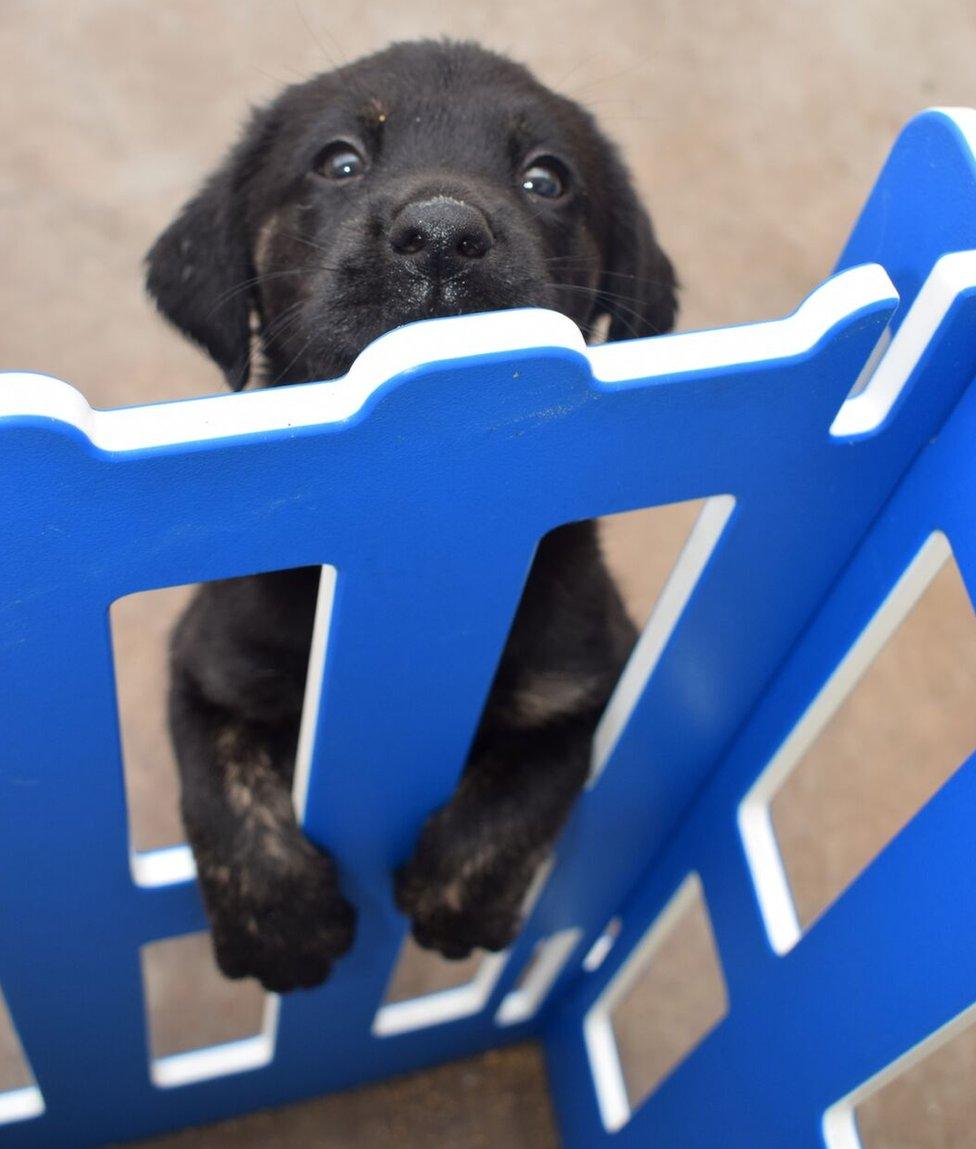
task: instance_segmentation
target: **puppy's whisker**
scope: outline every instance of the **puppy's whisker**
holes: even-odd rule
[[[597,51],[579,59],[560,79],[555,82],[554,87],[561,89],[568,79],[575,74],[582,68],[586,67],[601,56],[601,52]]]
[[[525,208],[535,221],[543,220],[551,226],[569,235],[572,225],[569,221],[558,218],[552,218],[551,213],[546,212],[545,208],[541,205],[537,207],[531,203],[526,203]]]
[[[293,67],[288,67],[287,70],[290,78],[286,78],[274,73],[268,71],[255,64],[252,66],[255,71],[266,78],[274,81],[279,85],[287,84],[293,82],[302,80],[306,78],[303,74]]]
[[[285,277],[306,274],[310,268],[301,267],[262,273],[240,282],[217,297],[210,315],[219,307],[240,293],[269,280]]]
[[[310,335],[302,345],[299,350],[286,365],[276,376],[268,386],[274,387],[279,384],[291,369],[298,361],[308,348],[312,341],[312,337]]]
[[[567,90],[566,94],[576,97],[595,87],[603,88],[607,85],[616,81],[632,75],[641,70],[646,69],[650,61],[650,56],[636,62],[632,65],[608,76],[595,77]],[[587,99],[587,103],[592,102]]]
[[[591,98],[587,100],[587,107],[591,109],[595,107],[599,107],[604,108],[609,106],[625,104],[634,105],[634,100],[629,97],[606,96],[608,97]]]
[[[307,32],[326,60],[339,76],[347,83],[349,87],[364,104],[368,102],[368,96],[359,83],[354,71],[350,65],[348,54],[344,51],[333,33],[327,28],[322,29],[338,53],[339,59],[332,53],[327,50],[320,37],[312,27],[301,4],[300,0],[294,0],[294,6]]]
[[[628,286],[645,286],[661,288],[667,291],[672,290],[676,285],[672,279],[665,279],[641,276],[635,274],[611,271],[605,269],[600,272],[600,278],[606,277],[616,279],[626,280]],[[584,264],[575,265],[568,263],[558,263],[557,270],[561,270],[571,272],[575,269],[588,270],[588,265]],[[557,260],[546,260],[548,264]]]
[[[670,287],[673,282],[669,279],[662,279],[640,276],[633,273],[619,272],[606,269],[601,271],[601,275],[626,279],[636,282]],[[559,265],[571,270],[575,267],[582,268],[587,268],[591,266],[589,261],[573,256],[550,256],[545,258],[544,263]]]
[[[306,237],[290,232],[282,231],[281,233],[285,238],[304,245],[312,249],[325,254],[329,254],[329,250],[325,247],[310,240]],[[339,272],[341,268],[324,265],[319,265],[319,269],[332,272]]]
[[[667,117],[663,115],[642,114],[622,115],[612,110],[600,117],[608,122],[623,123],[656,124],[662,124],[669,122]]]
[[[553,281],[554,286],[567,288],[580,291],[585,291],[601,298],[611,304],[640,303],[644,302],[644,297],[639,295],[629,295],[618,292],[611,292],[596,286],[580,285]]]
[[[283,310],[273,321],[265,326],[261,333],[263,340],[267,343],[283,336],[288,328],[299,321],[301,317],[301,309],[305,301],[301,299],[296,301]]]
[[[303,25],[313,42],[322,54],[328,64],[334,69],[343,69],[348,63],[348,58],[337,59],[327,50],[321,39],[312,27],[299,0],[294,0],[294,7]]]
[[[269,353],[277,355],[282,347],[286,345],[298,326],[298,317],[291,317],[288,321],[280,325],[277,330],[264,336],[263,343]]]
[[[634,338],[640,337],[640,331],[637,325],[647,321],[643,312],[622,302],[622,298],[640,302],[636,297],[619,297],[602,291],[598,288],[566,283],[551,283],[557,289],[580,293],[596,301],[605,302],[610,305],[616,317],[627,329]],[[634,322],[627,319],[628,314]]]

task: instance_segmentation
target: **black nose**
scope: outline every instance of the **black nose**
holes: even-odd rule
[[[433,279],[447,279],[459,272],[472,261],[483,258],[493,246],[493,237],[484,214],[472,205],[446,196],[438,196],[421,201],[409,203],[399,211],[392,224],[389,235],[390,244],[397,255],[412,262],[423,275]]]

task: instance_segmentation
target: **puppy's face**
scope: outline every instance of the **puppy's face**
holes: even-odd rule
[[[532,305],[559,309],[589,334],[601,315],[609,316],[609,338],[638,337],[671,329],[675,310],[673,273],[615,151],[580,107],[540,86],[524,68],[473,45],[423,42],[397,45],[348,67],[287,89],[270,107],[258,113],[223,165],[158,240],[148,257],[148,286],[163,313],[213,356],[236,388],[249,377],[252,325],[258,333],[266,364],[265,383],[299,382],[340,375],[371,339],[406,322],[432,317]]]

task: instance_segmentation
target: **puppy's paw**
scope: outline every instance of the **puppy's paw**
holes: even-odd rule
[[[452,832],[448,811],[443,811],[429,819],[412,860],[395,874],[395,898],[398,908],[411,918],[413,936],[419,945],[452,960],[465,959],[476,947],[497,952],[508,947],[520,931],[525,894],[532,878],[532,865],[507,857],[501,851]]]
[[[280,993],[315,986],[328,979],[335,961],[349,950],[354,940],[356,910],[339,894],[334,862],[302,839],[300,844],[279,845],[273,857],[266,853],[251,856],[238,867],[215,867],[205,879],[205,892],[212,923],[214,951],[219,968],[229,978],[255,977],[267,990]]]

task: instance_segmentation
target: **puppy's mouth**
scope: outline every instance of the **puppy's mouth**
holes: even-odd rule
[[[395,328],[418,321],[530,306],[551,306],[552,290],[537,261],[525,257],[520,267],[513,261],[489,259],[434,275],[402,262],[377,263],[368,258],[353,263],[344,275],[334,277],[317,293],[318,302],[311,305],[324,337],[354,336],[358,351],[375,338]]]
[[[513,283],[502,278],[490,277],[461,270],[441,279],[431,279],[413,272],[408,272],[398,290],[392,291],[389,306],[392,327],[416,320],[470,314],[510,307],[530,306],[539,302],[545,294],[543,285],[531,282]]]

